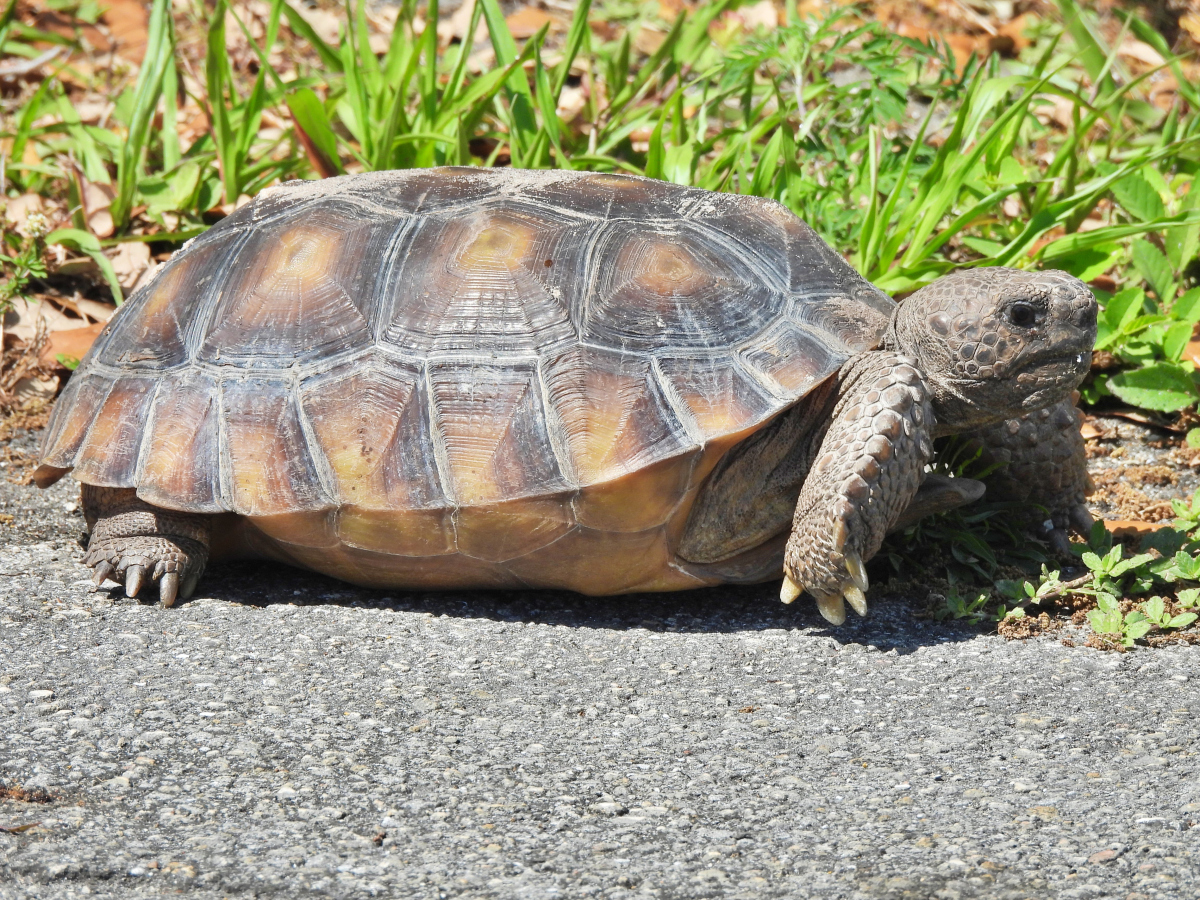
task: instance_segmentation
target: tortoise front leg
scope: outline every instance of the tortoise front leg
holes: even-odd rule
[[[884,537],[917,494],[926,464],[932,455],[931,431],[933,419],[928,386],[913,359],[891,352],[872,352],[853,358],[839,373],[839,398],[816,460],[801,490],[785,555],[785,579],[780,599],[789,604],[805,589],[816,598],[820,612],[833,625],[844,623],[846,601],[862,616],[866,613],[865,591],[869,588],[864,563],[878,552]]]
[[[159,594],[164,606],[170,607],[179,595],[186,599],[194,590],[207,562],[211,530],[211,517],[155,507],[138,498],[133,489],[107,488],[84,484],[82,488],[83,512],[90,532],[84,563],[94,569],[93,579],[98,586],[109,576],[123,582],[127,595],[135,598],[147,579],[158,582]]]
[[[1029,523],[1031,530],[1047,538],[1057,550],[1069,552],[1069,529],[1088,536],[1093,520],[1084,500],[1095,489],[1087,471],[1085,445],[1080,430],[1081,412],[1076,408],[1074,399],[1067,399],[1056,405],[976,431],[968,435],[981,450],[980,463],[998,468],[986,478],[988,499],[1035,503],[1047,510],[1049,515],[1032,514]]]

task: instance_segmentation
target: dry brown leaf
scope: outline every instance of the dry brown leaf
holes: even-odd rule
[[[298,2],[294,2],[290,4],[313,28],[319,37],[327,43],[337,45],[339,36],[339,31],[344,20],[342,16],[320,8],[311,9]]]
[[[114,195],[114,191],[111,186],[89,182],[85,182],[83,188],[83,205],[86,219],[89,229],[95,235],[100,238],[110,237],[114,231],[114,223],[109,209]]]
[[[123,289],[127,290],[135,284],[150,263],[151,254],[148,244],[141,242],[131,242],[120,243],[115,255],[111,259],[113,268]]]
[[[29,215],[34,212],[43,212],[45,208],[44,202],[40,195],[33,193],[28,193],[14,198],[8,198],[4,214],[6,219],[13,224],[17,231],[24,236],[29,237],[24,230],[25,223]]]
[[[18,380],[12,390],[13,399],[17,405],[23,405],[34,401],[49,402],[53,400],[57,394],[60,382],[58,376],[41,377],[37,376],[30,376]]]
[[[139,65],[144,58],[147,49],[149,9],[139,0],[102,0],[102,5],[106,8],[101,17],[102,21],[107,25],[115,45],[116,52],[122,57]]]
[[[753,31],[758,28],[775,29],[780,23],[780,17],[779,12],[772,0],[759,0],[759,2],[741,7],[726,13],[723,17],[728,22],[740,24],[745,31]]]
[[[638,52],[651,55],[662,45],[666,37],[666,33],[643,23],[634,39],[634,47]]]
[[[56,332],[50,335],[40,358],[41,362],[50,365],[58,364],[58,355],[75,360],[82,360],[94,342],[105,327],[105,323],[99,322],[83,328]]]
[[[1105,520],[1105,528],[1116,538],[1138,536],[1171,526],[1169,521],[1164,521],[1152,523],[1138,520]]]
[[[1161,55],[1150,45],[1136,39],[1126,38],[1120,46],[1118,50],[1119,55],[1136,60],[1150,66],[1155,67],[1164,65],[1165,61]]]
[[[556,20],[544,11],[530,6],[524,6],[505,18],[506,22],[513,37],[518,40],[523,40],[532,37],[544,26],[549,23],[551,30],[555,30]]]
[[[1196,12],[1190,12],[1181,16],[1178,21],[1179,25],[1196,43],[1200,43],[1200,11]]]
[[[51,334],[87,327],[90,323],[84,319],[68,316],[52,303],[34,301],[18,297],[11,300],[11,308],[3,314],[3,329],[6,337],[10,335],[26,343],[32,342],[41,329]]]

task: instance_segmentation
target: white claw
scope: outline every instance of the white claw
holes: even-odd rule
[[[818,595],[817,600],[818,609],[823,618],[833,625],[840,626],[845,622],[846,616],[845,605],[842,596],[837,594],[828,594],[824,595]]]
[[[845,589],[844,594],[844,598],[851,606],[860,617],[866,617],[868,609],[866,599],[862,591],[856,586],[850,586]]]
[[[845,565],[859,591],[866,593],[869,587],[868,577],[860,555],[854,551],[849,551],[845,553]]]
[[[780,599],[785,604],[791,604],[801,594],[803,589],[793,581],[790,577],[785,574],[780,593]]]

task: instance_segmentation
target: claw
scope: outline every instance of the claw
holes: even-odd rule
[[[190,598],[193,594],[197,585],[200,576],[198,574],[190,576],[183,584],[180,594],[183,600]]]
[[[869,583],[867,574],[860,555],[856,552],[852,551],[845,552],[845,565],[859,591],[865,593],[869,588]],[[865,614],[865,605],[864,612],[860,612],[860,615]]]
[[[175,602],[180,584],[180,575],[176,572],[169,572],[161,576],[159,587],[160,599],[164,607],[171,607]]]
[[[102,561],[95,567],[92,579],[93,583],[98,587],[107,579],[113,575],[115,570],[111,563],[107,561]]]
[[[845,604],[842,596],[837,594],[823,594],[817,596],[817,603],[818,609],[823,618],[833,625],[838,626],[844,624],[846,617]]]
[[[866,617],[868,609],[866,599],[862,590],[856,586],[851,586],[846,588],[843,595],[846,602],[848,602],[857,614],[861,617]]]
[[[783,604],[791,604],[801,594],[803,589],[787,575],[785,574],[780,593],[780,598]]]
[[[125,591],[126,595],[130,597],[136,597],[141,588],[145,572],[145,566],[135,565],[129,567],[126,572]]]

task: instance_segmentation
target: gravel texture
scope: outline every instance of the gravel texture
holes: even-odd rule
[[[26,799],[0,802],[0,897],[155,897],[840,898],[1195,898],[1200,890],[1199,651],[1179,646],[1117,654],[1061,645],[1057,637],[1015,642],[917,618],[902,597],[875,601],[871,616],[831,631],[808,604],[781,607],[774,586],[599,600],[549,592],[386,595],[273,565],[243,564],[217,569],[201,583],[199,597],[170,610],[126,599],[120,590],[91,592],[75,541],[82,526],[73,482],[46,491],[0,483],[0,510],[15,518],[0,530],[0,786]]]

